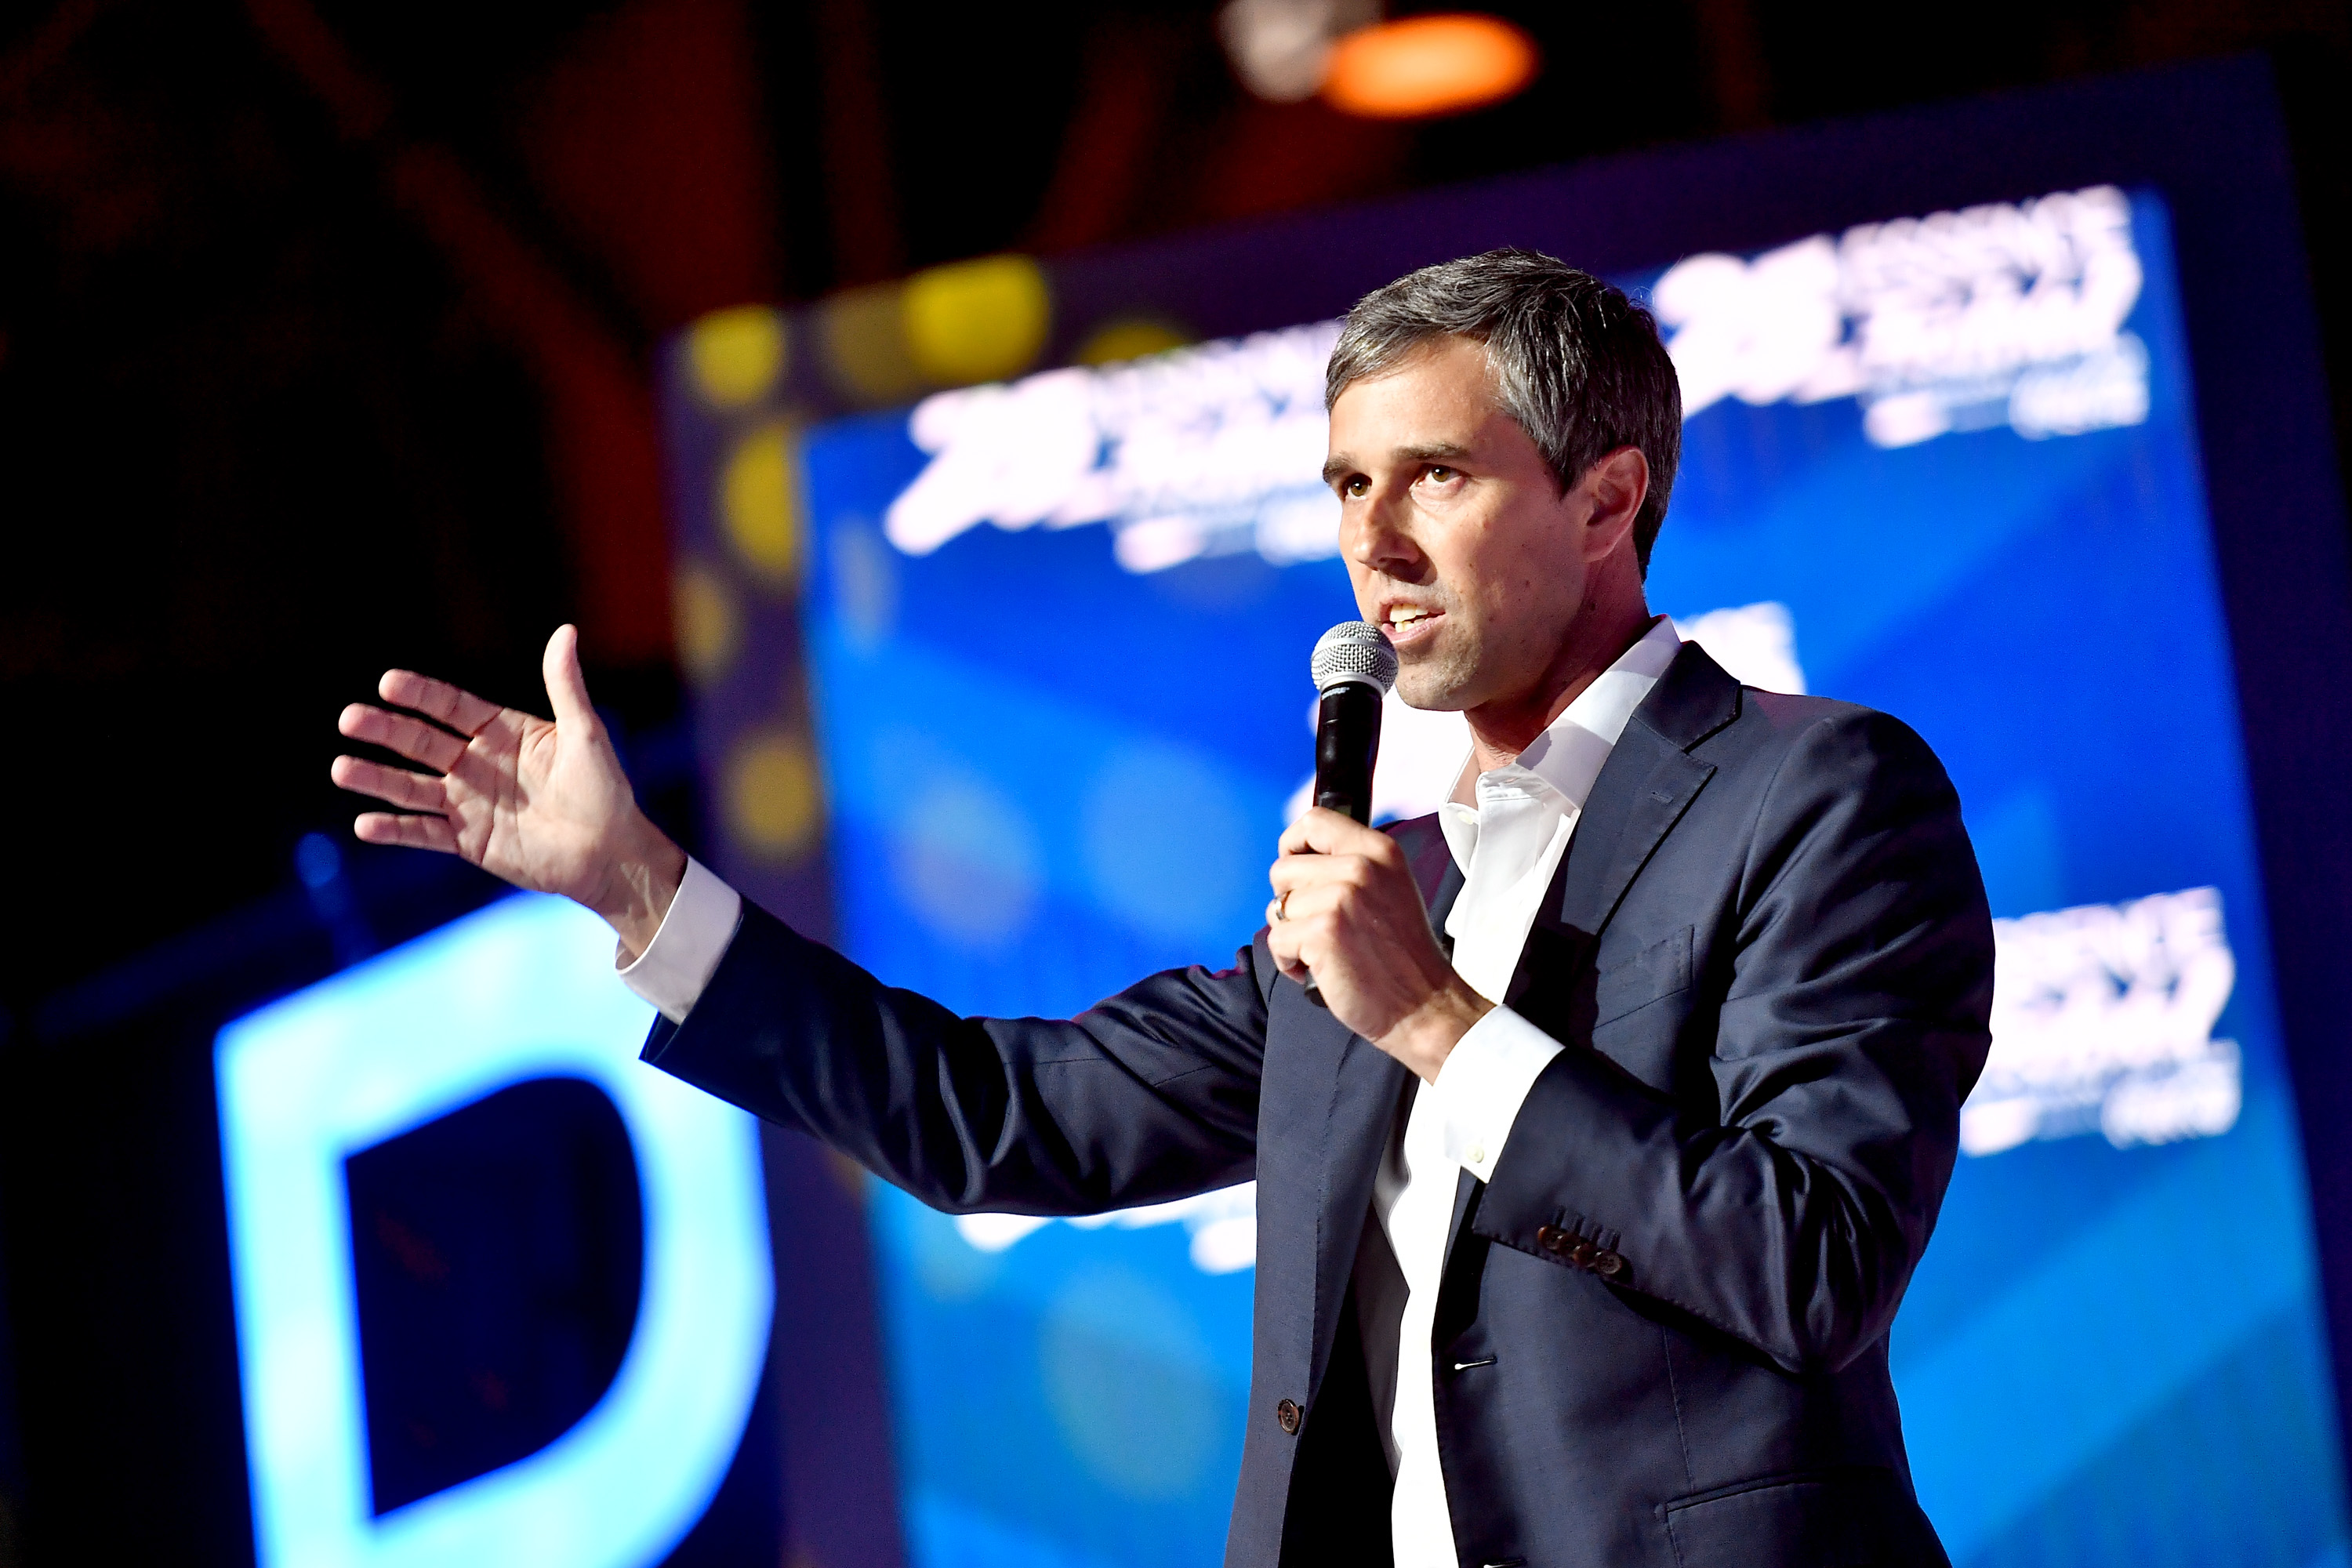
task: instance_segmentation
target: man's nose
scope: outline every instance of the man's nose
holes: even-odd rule
[[[1367,504],[1350,509],[1341,526],[1341,546],[1348,559],[1360,568],[1409,583],[1419,582],[1425,574],[1428,560],[1412,536],[1404,515],[1406,509],[1388,497],[1375,497]]]

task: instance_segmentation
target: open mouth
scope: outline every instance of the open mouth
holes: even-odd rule
[[[1443,612],[1431,607],[1399,604],[1389,606],[1385,619],[1379,623],[1392,645],[1400,649],[1412,646],[1433,636],[1436,623],[1443,618]]]

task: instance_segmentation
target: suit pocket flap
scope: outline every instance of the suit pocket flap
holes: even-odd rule
[[[1687,988],[1690,984],[1694,928],[1685,926],[1624,960],[1600,970],[1595,977],[1595,1029],[1663,997]]]
[[[1665,1511],[1677,1564],[1682,1568],[1922,1568],[1941,1554],[1924,1551],[1905,1520],[1913,1511],[1889,1471],[1875,1467],[1855,1466],[1759,1480],[1668,1504]]]

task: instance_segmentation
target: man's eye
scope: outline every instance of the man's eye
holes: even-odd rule
[[[1435,482],[1443,483],[1456,476],[1456,471],[1444,465],[1433,465],[1426,470],[1425,477]]]
[[[1369,481],[1363,476],[1353,476],[1343,481],[1342,494],[1351,499],[1360,499],[1369,492]]]

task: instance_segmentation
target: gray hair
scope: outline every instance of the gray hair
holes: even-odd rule
[[[1664,516],[1680,454],[1682,414],[1678,379],[1649,311],[1601,279],[1538,252],[1507,247],[1422,268],[1366,295],[1349,312],[1326,369],[1327,411],[1350,383],[1388,372],[1433,339],[1453,335],[1484,344],[1496,374],[1500,402],[1546,458],[1563,491],[1605,454],[1627,445],[1642,450],[1650,468],[1650,489],[1632,531],[1643,574]]]

